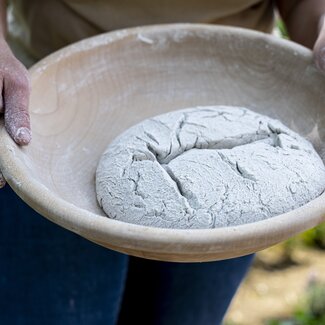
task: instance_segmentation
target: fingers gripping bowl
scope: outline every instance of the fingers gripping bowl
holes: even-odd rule
[[[260,33],[241,29],[201,25],[165,25],[129,29],[106,34],[85,40],[68,47],[46,58],[31,69],[32,91],[30,105],[33,140],[29,147],[21,148],[16,146],[2,127],[0,145],[0,163],[4,176],[19,196],[40,213],[54,222],[88,239],[106,247],[130,254],[148,258],[173,261],[207,261],[234,257],[254,252],[286,239],[295,234],[320,223],[325,217],[325,194],[295,210],[266,220],[233,227],[209,229],[168,229],[140,226],[106,218],[96,200],[94,176],[99,159],[108,143],[127,128],[151,116],[182,108],[209,105],[224,105],[243,106],[282,121],[290,128],[307,137],[324,161],[325,155],[325,113],[323,105],[325,98],[325,79],[313,65],[311,52],[301,46]]]

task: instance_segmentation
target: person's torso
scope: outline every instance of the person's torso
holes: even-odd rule
[[[10,31],[14,38],[34,57],[38,59],[62,47],[78,40],[104,32],[123,28],[153,24],[186,22],[195,23],[212,23],[238,26],[265,31],[270,31],[273,21],[272,0],[189,0],[185,1],[177,0],[27,0],[11,0],[11,22]]]

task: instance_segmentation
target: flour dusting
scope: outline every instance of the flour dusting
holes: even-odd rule
[[[188,229],[195,228],[211,228],[238,225],[263,220],[299,207],[320,195],[325,190],[325,166],[310,143],[278,121],[243,108],[222,106],[208,106],[180,110],[150,118],[130,128],[115,139],[108,147],[101,158],[96,173],[96,189],[98,202],[108,216],[121,221],[155,227]]]

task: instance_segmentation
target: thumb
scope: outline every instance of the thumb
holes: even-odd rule
[[[318,69],[325,73],[325,15],[324,15],[320,18],[319,27],[319,32],[318,37],[315,43],[313,51],[314,51],[314,60],[316,65]]]
[[[4,187],[5,186],[6,182],[0,170],[0,188]]]

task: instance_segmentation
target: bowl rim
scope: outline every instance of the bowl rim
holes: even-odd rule
[[[255,251],[260,247],[270,246],[308,228],[315,226],[325,219],[325,193],[301,207],[283,214],[257,222],[223,228],[203,229],[172,229],[151,227],[127,223],[108,218],[78,207],[62,199],[49,190],[40,182],[29,175],[28,170],[20,160],[15,158],[15,151],[20,150],[7,133],[2,122],[0,133],[0,165],[4,176],[11,187],[23,200],[34,208],[39,213],[55,223],[67,229],[91,240],[114,245],[125,249],[130,248],[149,252],[179,254],[186,255],[205,253],[227,252],[227,250],[234,250],[240,246],[244,249]],[[298,44],[263,33],[243,28],[202,24],[164,24],[137,27],[114,31],[91,37],[70,45],[51,54],[34,65],[30,70],[31,79],[34,80],[43,73],[45,69],[76,53],[83,52],[102,46],[107,46],[111,43],[132,36],[136,36],[140,33],[155,32],[166,32],[176,30],[191,30],[195,32],[206,31],[218,34],[233,35],[262,41],[300,56],[305,61],[307,65],[312,64],[312,51]]]

